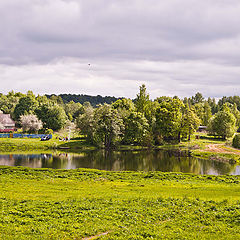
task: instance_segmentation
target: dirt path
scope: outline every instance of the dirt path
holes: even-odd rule
[[[97,238],[108,234],[110,232],[105,232],[97,235],[84,238],[81,240],[90,240],[97,239]]]
[[[228,153],[233,154],[240,155],[240,151],[239,151],[235,149],[230,147],[226,147],[227,149],[222,148],[224,147],[224,144],[208,144],[210,145],[206,145],[205,150],[212,152],[221,153]]]

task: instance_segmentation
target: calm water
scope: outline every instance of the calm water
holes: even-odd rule
[[[38,154],[22,154],[0,155],[0,165],[17,166],[25,166],[35,168],[73,169],[78,168],[90,168],[114,171],[130,170],[137,171],[152,171],[175,172],[179,172],[201,174],[223,175],[222,174],[240,175],[240,166],[232,164],[214,161],[203,160],[189,157],[187,153],[181,153],[176,150],[159,150],[149,151],[145,150],[131,151],[119,151],[109,152],[102,150],[99,151],[83,152],[78,154],[66,153]]]

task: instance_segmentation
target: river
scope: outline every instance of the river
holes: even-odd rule
[[[233,175],[240,175],[240,167],[239,165],[216,161],[204,160],[191,157],[187,153],[183,153],[177,150],[148,150],[120,151],[112,151],[110,152],[102,150],[97,151],[92,151],[76,153],[58,152],[47,153],[5,154],[0,154],[0,165],[15,166],[24,166],[34,168],[72,169],[81,168],[87,168],[114,171],[152,171],[175,172],[192,173],[197,174],[220,175],[226,174]]]

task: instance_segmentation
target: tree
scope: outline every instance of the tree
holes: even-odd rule
[[[20,98],[19,102],[16,106],[14,110],[14,116],[15,120],[19,120],[21,115],[33,114],[38,105],[38,103],[35,98],[35,97],[28,95],[30,96],[27,96]]]
[[[77,125],[80,129],[82,133],[87,135],[88,140],[92,143],[98,146],[103,146],[108,149],[114,146],[116,143],[120,141],[120,137],[122,137],[124,127],[123,120],[117,110],[110,105],[105,104],[99,106],[95,109],[89,107],[85,109],[85,113],[79,117],[77,121]]]
[[[76,122],[77,128],[79,128],[81,133],[87,136],[88,143],[89,142],[93,144],[94,142],[94,137],[96,129],[96,122],[94,118],[94,110],[90,103],[88,103],[86,102],[83,106],[83,114],[79,115]]]
[[[135,108],[134,104],[131,99],[130,99],[122,98],[124,99],[120,99],[113,103],[112,102],[112,107],[117,110],[123,119],[126,119],[134,110],[135,112]]]
[[[23,131],[34,132],[34,133],[41,129],[43,125],[41,120],[38,119],[36,115],[31,114],[29,115],[22,115],[20,118],[20,123],[23,129]]]
[[[208,125],[208,130],[211,135],[220,136],[224,139],[225,139],[228,137],[232,137],[236,130],[236,119],[232,113],[229,112],[231,111],[220,111],[214,115],[211,119]]]
[[[143,145],[144,145],[146,136],[149,136],[149,125],[147,120],[142,113],[132,112],[126,120],[124,121],[125,129],[123,140],[124,143],[126,144],[137,143]]]
[[[135,104],[137,112],[141,112],[141,113],[145,114],[145,109],[147,105],[150,100],[149,99],[149,94],[147,94],[146,90],[146,86],[143,84],[144,85],[140,86],[140,91],[138,95],[137,93],[137,97],[135,101]]]
[[[94,141],[98,144],[103,145],[102,144],[108,149],[112,147],[116,142],[120,141],[120,137],[123,133],[124,125],[123,126],[123,121],[117,110],[113,109],[111,105],[105,104],[96,109],[94,112],[94,118],[96,122],[96,130],[94,138]]]
[[[41,106],[35,110],[36,113],[38,117],[43,123],[44,128],[48,128],[54,130],[58,130],[62,129],[65,125],[66,123],[67,117],[64,110],[61,106],[54,104],[50,103],[46,103],[46,104],[39,105]]]
[[[204,99],[203,95],[201,93],[197,92],[194,97],[193,95],[191,99],[191,104],[194,105],[198,103],[203,103]]]
[[[178,139],[180,142],[181,132],[182,108],[185,106],[184,105],[182,101],[178,99],[168,99],[170,100],[162,101],[156,111],[156,121],[155,134],[159,136],[157,137],[168,139]]]
[[[73,101],[68,102],[70,103],[65,104],[65,111],[67,115],[68,116],[70,121],[74,120],[75,119],[79,116],[79,114],[83,112],[83,107],[80,103],[76,103]]]
[[[193,109],[195,113],[201,121],[200,124],[205,125],[203,126],[207,126],[209,121],[212,116],[212,113],[211,108],[208,103],[207,101],[203,101],[205,102],[197,103],[194,105],[193,105],[192,109]]]
[[[199,127],[201,121],[200,120],[197,115],[196,115],[192,109],[190,109],[188,105],[185,105],[184,112],[183,110],[183,115],[181,123],[181,131],[182,135],[187,136],[188,136],[188,140],[190,141],[191,136]]]

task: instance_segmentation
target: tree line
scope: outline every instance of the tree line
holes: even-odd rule
[[[124,98],[120,98],[113,102],[100,104],[96,106],[92,106],[90,102],[79,103],[72,100],[70,101],[63,100],[61,96],[53,95],[35,96],[30,90],[26,94],[11,92],[5,95],[0,93],[0,111],[4,113],[9,113],[19,126],[26,131],[32,132],[40,130],[43,131],[50,129],[57,131],[63,128],[70,123],[74,123],[81,133],[86,135],[88,141],[92,144],[105,147],[110,148],[119,144],[132,144],[149,146],[162,144],[167,141],[180,141],[184,139],[190,140],[191,136],[198,128],[201,125],[207,126],[210,134],[224,138],[232,136],[240,124],[240,97],[236,96],[232,97],[224,97],[217,102],[214,98],[204,99],[201,93],[196,93],[193,97],[181,99],[176,96],[172,97],[163,96],[151,101],[145,85],[139,87],[139,92],[134,100]]]

